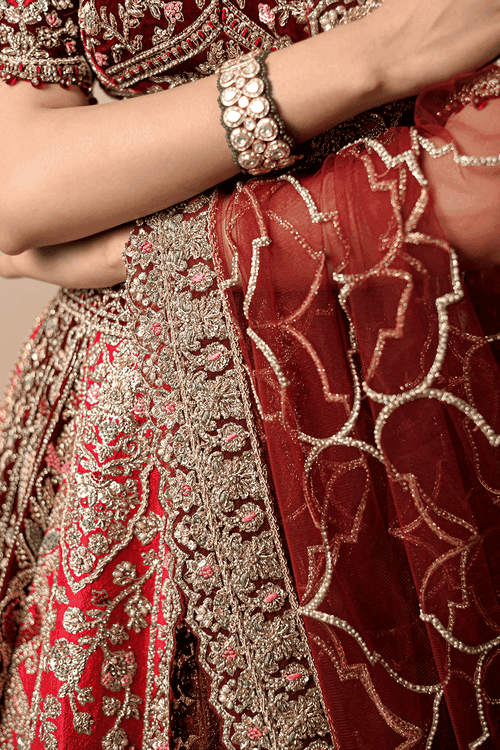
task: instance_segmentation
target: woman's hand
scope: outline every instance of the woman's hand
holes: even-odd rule
[[[422,156],[422,165],[430,187],[433,208],[446,238],[458,254],[462,270],[473,270],[500,265],[500,166],[475,166],[461,167],[456,164],[451,154],[435,159],[425,152]],[[449,119],[446,128],[459,152],[466,155],[489,156],[500,154],[500,97],[489,101],[482,110],[469,105]],[[436,147],[442,147],[446,141],[435,138]]]
[[[447,80],[460,73],[474,70],[488,63],[500,54],[500,2],[495,0],[406,0],[384,0],[381,6],[359,22],[359,29],[364,24],[369,32],[367,41],[370,57],[376,66],[381,64],[380,77],[388,90],[404,93],[415,93],[430,85]]]
[[[216,79],[213,75],[182,86],[95,107],[84,106],[87,100],[81,90],[64,90],[55,84],[39,90],[28,85],[0,86],[0,247],[11,256],[29,248],[61,244],[94,234],[173,205],[237,174],[220,120]],[[290,133],[298,141],[305,140],[360,112],[416,92],[420,88],[481,64],[500,53],[500,0],[385,0],[381,7],[365,18],[274,52],[267,60],[274,97]]]
[[[7,278],[30,278],[70,288],[100,288],[109,287],[124,281],[126,277],[126,269],[122,259],[123,250],[135,224],[130,223],[84,239],[61,245],[28,250],[16,256],[0,255],[0,276]]]

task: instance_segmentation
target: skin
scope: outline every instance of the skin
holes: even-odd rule
[[[458,252],[462,269],[467,270],[490,267],[500,264],[500,166],[490,167],[458,167],[450,154],[436,160],[425,154],[422,160],[422,165],[430,186],[434,210],[447,240]],[[449,122],[448,129],[460,153],[484,156],[500,153],[500,134],[498,124],[500,120],[500,99],[493,99],[483,111],[469,106]],[[444,145],[435,139],[436,146]]]
[[[3,115],[0,127],[0,246],[5,254],[0,260],[0,274],[6,277],[23,275],[75,287],[101,287],[124,280],[125,275],[121,254],[134,219],[179,202],[237,173],[220,122],[215,75],[193,83],[153,95],[89,108],[85,96],[77,89],[66,90],[54,85],[37,91],[28,84],[0,87],[0,105]],[[383,6],[366,18],[274,53],[267,59],[274,95],[291,135],[300,142],[368,108],[412,94],[427,86],[485,63],[500,53],[500,0],[385,0]],[[57,133],[58,151],[53,149],[53,133]],[[439,185],[434,188],[439,205]]]

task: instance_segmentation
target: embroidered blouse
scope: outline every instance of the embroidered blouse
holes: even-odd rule
[[[94,75],[111,95],[123,97],[164,89],[214,72],[225,59],[239,55],[256,47],[279,48],[318,32],[320,9],[324,9],[325,3],[316,4],[311,0],[281,0],[271,5],[253,0],[171,0],[167,2],[160,0],[83,0],[79,7],[75,0],[0,0],[0,68],[2,77],[8,81],[29,80],[36,86],[45,83],[77,84],[88,91]]]

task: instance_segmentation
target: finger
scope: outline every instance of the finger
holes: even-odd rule
[[[19,271],[18,266],[16,262],[19,256],[0,255],[0,276],[7,279],[18,278],[22,277],[23,274]]]
[[[12,256],[3,255],[0,259],[0,275],[6,278],[28,278],[40,281],[47,281],[53,283],[58,283],[52,279],[50,263],[41,255],[37,249],[29,249],[18,255]]]

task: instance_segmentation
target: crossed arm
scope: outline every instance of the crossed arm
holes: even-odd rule
[[[121,253],[134,219],[174,204],[237,173],[220,124],[215,76],[142,98],[87,108],[84,95],[77,89],[66,91],[54,85],[38,91],[25,84],[0,87],[0,106],[4,112],[0,129],[0,246],[7,255],[0,259],[0,275],[27,275],[70,286],[106,286],[124,279]],[[291,134],[300,142],[365,109],[411,94],[430,84],[486,62],[500,52],[500,2],[491,0],[386,0],[381,8],[362,20],[274,53],[268,58],[269,72],[277,102]],[[52,148],[56,132],[58,151]]]

